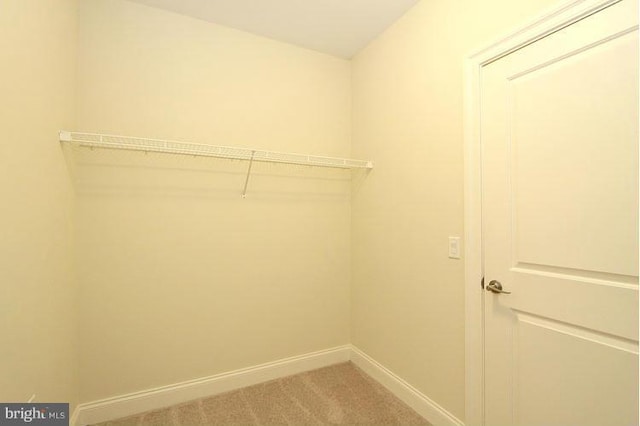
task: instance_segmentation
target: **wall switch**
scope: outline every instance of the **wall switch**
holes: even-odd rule
[[[460,259],[461,255],[460,250],[460,237],[451,237],[450,235],[449,240],[449,252],[448,254],[449,258],[456,259]]]

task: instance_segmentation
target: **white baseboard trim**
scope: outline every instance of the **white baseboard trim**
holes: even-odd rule
[[[351,361],[374,379],[380,383],[396,396],[435,426],[464,426],[464,423],[435,402],[409,384],[356,347],[351,345]]]
[[[75,421],[69,424],[78,426],[108,421],[197,399],[225,392],[271,380],[343,362],[349,361],[351,354],[351,345],[347,345],[283,359],[248,368],[197,379],[92,402],[80,404],[74,413]]]
[[[79,411],[79,406],[76,406],[71,416],[70,415],[69,424],[71,426],[76,426],[79,424],[78,422],[80,410]]]
[[[70,420],[70,426],[80,426],[108,421],[229,391],[275,379],[351,360],[356,365],[435,426],[464,426],[464,423],[435,402],[353,345],[346,345],[329,349],[283,359],[247,368],[119,396],[77,405]]]

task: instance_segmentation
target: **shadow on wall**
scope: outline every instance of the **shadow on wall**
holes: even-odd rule
[[[366,175],[368,170],[346,170],[276,163],[254,162],[249,177],[246,200],[241,197],[247,176],[249,162],[242,160],[235,160],[160,153],[148,153],[102,149],[94,149],[65,145],[63,149],[77,195],[82,196],[190,198],[217,199],[247,201],[284,201],[293,203],[314,201],[337,202],[349,202],[352,181],[361,181]]]

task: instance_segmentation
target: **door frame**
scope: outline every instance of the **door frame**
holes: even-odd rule
[[[466,57],[464,67],[464,208],[465,246],[464,250],[465,284],[465,424],[475,426],[484,425],[484,324],[483,293],[481,285],[483,275],[482,228],[482,196],[481,143],[480,126],[481,102],[480,81],[483,67],[515,51],[621,0],[573,0],[563,2],[503,37]]]

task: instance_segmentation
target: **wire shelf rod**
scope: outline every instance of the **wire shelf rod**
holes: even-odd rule
[[[60,142],[75,144],[82,147],[129,150],[148,152],[168,153],[184,155],[210,157],[274,163],[281,163],[322,167],[349,169],[372,169],[373,165],[372,161],[333,157],[260,150],[249,148],[211,145],[165,140],[123,136],[80,132],[61,131],[59,135]]]

